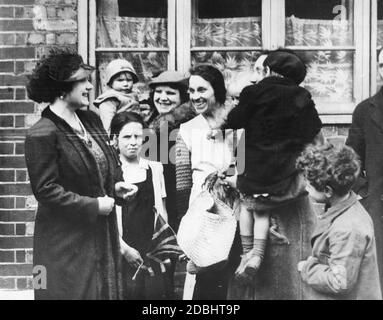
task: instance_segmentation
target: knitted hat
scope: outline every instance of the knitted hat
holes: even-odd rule
[[[149,85],[152,88],[160,84],[165,84],[178,83],[182,85],[187,86],[186,82],[185,82],[187,78],[184,74],[178,71],[171,71],[167,70],[159,74],[157,77],[153,78]]]
[[[270,70],[275,72],[283,76],[291,79],[299,85],[304,79],[306,75],[306,67],[302,61],[298,56],[293,53],[282,51],[273,51],[268,54],[263,64],[265,66],[269,66]]]
[[[128,72],[132,75],[133,79],[133,83],[135,83],[139,81],[135,70],[131,63],[126,60],[122,59],[115,59],[110,62],[106,68],[106,83],[109,84],[109,83],[114,76],[122,72]]]

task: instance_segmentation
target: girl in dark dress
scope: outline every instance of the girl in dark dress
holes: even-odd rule
[[[171,230],[167,228],[169,233],[166,238],[173,237],[172,242],[166,243],[171,247],[159,258],[152,255],[154,234],[158,230],[154,227],[160,222],[166,224],[167,214],[165,203],[166,194],[162,163],[147,160],[140,157],[140,151],[143,143],[144,129],[145,125],[141,117],[137,113],[125,112],[116,115],[113,119],[111,125],[111,135],[120,154],[121,168],[117,173],[117,180],[122,180],[135,185],[137,189],[136,193],[125,202],[117,214],[120,234],[120,241],[121,253],[124,257],[123,268],[123,280],[125,284],[124,297],[128,299],[173,299],[173,288],[169,271],[170,259],[166,259],[167,252],[171,258],[177,250],[175,237]]]

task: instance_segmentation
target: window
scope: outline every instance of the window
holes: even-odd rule
[[[361,79],[357,78],[355,61],[362,54],[360,48],[357,48],[354,33],[355,24],[354,14],[357,1],[351,0],[302,1],[294,0],[285,0],[285,46],[296,51],[306,63],[308,71],[305,81],[302,85],[308,89],[322,114],[343,113],[351,112],[356,101],[361,99]]]
[[[377,90],[377,89],[383,85],[383,81],[379,75],[378,70],[378,65],[377,63],[379,50],[383,48],[383,0],[372,0],[372,12],[371,35],[371,94],[374,94]]]
[[[297,52],[308,65],[308,74],[303,84],[312,94],[324,122],[346,123],[351,121],[351,116],[355,105],[376,91],[377,79],[376,51],[383,43],[383,0],[204,0],[89,0],[89,54],[90,62],[96,63],[101,75],[97,81],[100,91],[103,86],[102,71],[108,61],[116,57],[124,57],[133,62],[140,79],[139,89],[143,91],[147,90],[146,84],[156,72],[165,69],[174,69],[186,72],[193,64],[206,62],[214,64],[224,73],[226,81],[232,81],[239,73],[249,73],[261,50],[271,50],[281,47],[287,47]]]
[[[174,38],[175,32],[174,23],[175,19],[174,0],[142,0],[138,1],[106,0],[91,1],[89,11],[96,13],[90,19],[95,20],[95,24],[90,32],[94,36],[90,36],[90,59],[97,67],[96,84],[96,95],[105,90],[106,85],[104,77],[107,64],[112,60],[118,58],[124,58],[132,63],[138,75],[140,81],[136,86],[137,91],[147,96],[147,82],[160,71],[168,69],[174,69],[175,65],[174,52]],[[91,55],[94,51],[93,58]]]

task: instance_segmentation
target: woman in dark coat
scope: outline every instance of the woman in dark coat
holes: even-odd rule
[[[239,105],[228,114],[227,127],[234,129],[245,128],[245,166],[243,172],[239,172],[237,186],[245,199],[247,211],[270,216],[270,230],[263,261],[254,278],[250,278],[244,286],[238,281],[233,281],[228,294],[230,299],[266,299],[277,300],[284,299],[293,300],[308,299],[311,295],[311,289],[303,284],[297,271],[297,265],[301,258],[306,259],[311,253],[310,239],[313,231],[315,216],[306,191],[304,179],[295,167],[296,160],[306,144],[311,143],[320,132],[321,123],[310,93],[299,85],[306,75],[306,68],[300,59],[292,51],[278,50],[260,56],[255,65],[255,84],[247,87],[241,92]],[[254,231],[254,247],[252,235],[245,234],[241,223],[241,235],[244,257],[249,243],[252,250],[258,249]]]
[[[51,104],[44,109],[40,120],[28,130],[25,142],[25,156],[32,189],[38,203],[35,225],[34,240],[34,266],[42,266],[46,268],[47,288],[35,289],[35,299],[119,299],[121,292],[118,274],[120,260],[117,228],[113,198],[115,193],[114,172],[118,163],[117,158],[106,140],[106,134],[97,115],[89,111],[81,111],[80,108],[89,105],[89,91],[93,88],[88,78],[94,68],[84,64],[81,58],[78,54],[63,50],[54,52],[39,62],[34,70],[27,87],[29,97],[36,102],[47,102]]]

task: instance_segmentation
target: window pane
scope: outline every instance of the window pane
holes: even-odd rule
[[[223,0],[211,0],[209,1],[196,1],[197,7],[194,20],[192,24],[192,34],[191,41],[192,47],[211,46],[225,47],[248,46],[262,46],[261,35],[261,24],[262,0]]]
[[[286,0],[286,46],[324,46],[328,47],[337,46],[353,45],[353,16],[354,0],[307,0],[303,1],[299,0]]]
[[[259,56],[260,52],[251,51],[241,52],[216,52],[192,52],[192,65],[200,63],[209,63],[213,65],[219,69],[223,73],[226,83],[228,84],[240,74],[246,76],[252,74],[252,66]]]
[[[150,9],[150,14],[144,16],[145,7],[151,4],[154,0],[139,0],[139,5],[134,1],[124,1],[111,0],[99,2],[97,21],[96,44],[97,47],[117,48],[126,47],[140,48],[153,47],[167,47],[167,18],[163,16],[163,10],[167,11],[167,1],[158,1],[165,7],[160,7],[155,15]],[[138,16],[131,16],[136,13]],[[122,14],[125,16],[118,16]]]
[[[306,63],[308,69],[306,78],[302,85],[311,93],[316,103],[324,101],[339,102],[344,103],[353,102],[354,98],[353,85],[353,70],[354,52],[350,51],[306,51],[298,53]]]
[[[98,72],[97,76],[98,90],[97,95],[106,90],[105,69],[108,63],[113,59],[122,58],[127,60],[132,63],[139,78],[139,83],[134,85],[134,89],[140,93],[145,94],[148,92],[147,84],[155,74],[167,69],[167,64],[168,54],[161,52],[135,52],[133,53],[97,53],[97,66]]]
[[[119,8],[119,16],[134,17],[158,17],[167,18],[167,0],[144,0],[136,1],[118,0]]]

